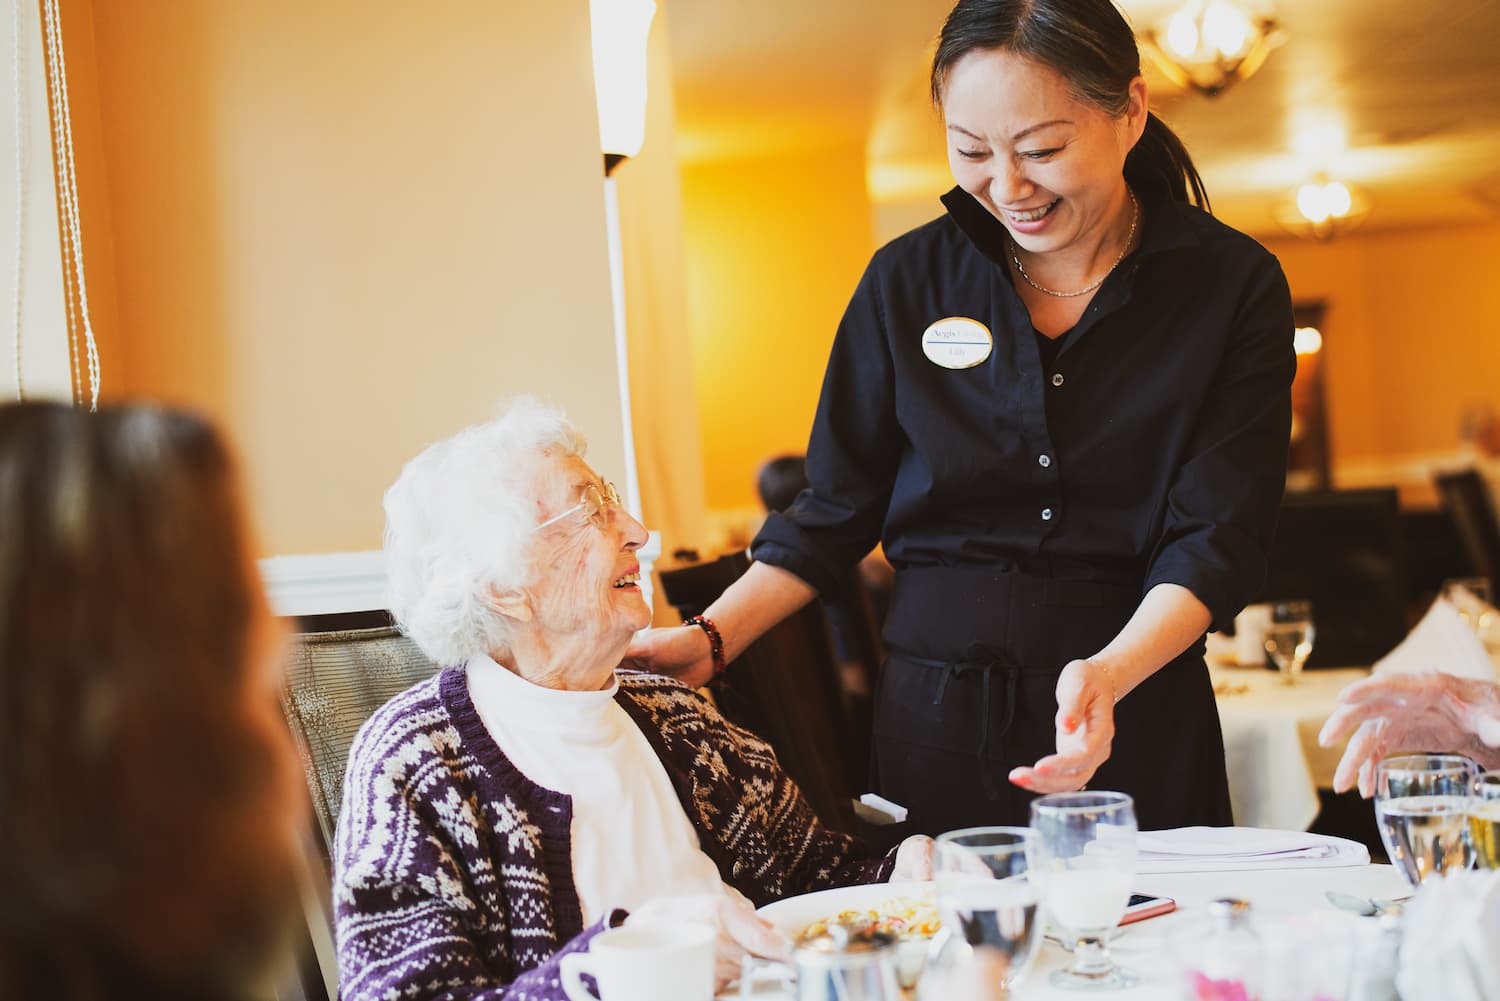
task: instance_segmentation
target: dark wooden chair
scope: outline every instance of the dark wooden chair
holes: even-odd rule
[[[1445,508],[1463,544],[1464,549],[1477,574],[1488,579],[1493,593],[1500,584],[1500,518],[1497,514],[1496,502],[1482,476],[1475,469],[1437,474],[1434,478]]]
[[[796,781],[822,821],[831,828],[851,832],[856,830],[851,800],[865,781],[857,763],[865,760],[869,748],[858,746],[842,697],[827,622],[821,607],[814,602],[768,631],[733,662],[724,678],[714,686],[714,695],[724,716],[769,741],[788,774]],[[699,614],[744,572],[751,562],[745,552],[659,572],[662,593],[684,618]]]
[[[1307,668],[1367,666],[1397,646],[1406,633],[1407,590],[1397,492],[1392,488],[1288,493],[1281,510],[1261,601],[1307,599],[1313,603],[1316,638]]]

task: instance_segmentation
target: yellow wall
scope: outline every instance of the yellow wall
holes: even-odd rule
[[[499,397],[533,391],[563,404],[592,440],[591,459],[611,479],[624,473],[586,0],[521,5],[480,0],[431,4],[362,3],[349,0],[202,3],[167,0],[75,0],[65,13],[69,37],[86,32],[94,60],[82,66],[83,43],[69,53],[75,118],[97,121],[99,157],[80,169],[97,188],[83,194],[86,212],[104,187],[118,300],[119,349],[105,376],[118,392],[192,404],[225,423],[240,448],[266,552],[293,553],[378,548],[381,491],[422,444],[489,415]]]
[[[1465,404],[1485,399],[1500,407],[1500,330],[1490,293],[1495,262],[1500,261],[1500,224],[1401,231],[1357,233],[1322,244],[1287,239],[1267,243],[1283,263],[1296,300],[1324,300],[1329,305],[1324,324],[1325,384],[1334,464],[1454,451],[1458,443],[1460,413]]]
[[[690,164],[683,171],[684,222],[695,385],[697,391],[708,507],[715,509],[751,509],[759,506],[753,478],[760,464],[775,453],[804,452],[828,353],[838,321],[873,248],[863,160],[844,149],[793,156]]]

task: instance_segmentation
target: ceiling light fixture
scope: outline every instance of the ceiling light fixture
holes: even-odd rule
[[[1196,90],[1210,97],[1216,96],[1236,81],[1246,79],[1259,69],[1272,49],[1285,39],[1272,18],[1249,8],[1240,0],[1189,0],[1157,29],[1146,31],[1142,38],[1144,49],[1167,77],[1179,86]]]
[[[1342,182],[1320,173],[1291,192],[1275,210],[1277,221],[1296,235],[1325,241],[1353,228],[1363,221],[1369,210],[1368,202],[1362,193]]]

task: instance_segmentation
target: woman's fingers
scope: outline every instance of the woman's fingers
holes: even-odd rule
[[[931,837],[924,835],[914,835],[904,840],[897,851],[890,880],[928,881],[933,878],[933,864],[934,843]]]
[[[740,954],[735,957],[736,971],[745,951],[757,956],[784,961],[790,959],[790,941],[773,926],[762,918],[747,903],[726,898],[719,909],[720,926],[740,949]]]

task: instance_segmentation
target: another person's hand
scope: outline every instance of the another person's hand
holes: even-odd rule
[[[1352,733],[1334,775],[1334,791],[1343,793],[1357,782],[1361,795],[1369,799],[1375,792],[1375,767],[1383,757],[1405,751],[1457,752],[1479,757],[1488,766],[1497,765],[1495,748],[1500,747],[1500,684],[1438,673],[1373,677],[1347,686],[1338,696],[1339,705],[1324,724],[1319,735],[1319,744],[1330,748]]]
[[[715,971],[716,991],[721,990],[740,975],[746,953],[770,959],[789,962],[791,945],[787,938],[757,914],[749,902],[740,897],[711,893],[655,899],[633,910],[627,920],[627,926],[667,921],[683,921],[711,925],[718,930]]]
[[[1071,661],[1061,672],[1056,688],[1058,710],[1055,718],[1057,753],[1043,757],[1032,766],[1017,767],[1008,774],[1011,782],[1032,792],[1049,793],[1082,789],[1109,756],[1115,729],[1113,715],[1115,689],[1110,670],[1100,661],[1085,659]]]
[[[924,835],[914,835],[905,839],[897,849],[892,872],[890,876],[890,881],[929,881],[933,879],[934,867],[934,842],[931,837]]]
[[[706,633],[697,626],[650,628],[635,637],[626,652],[624,666],[630,667],[672,677],[692,687],[703,687],[713,678],[713,665],[710,645]]]

